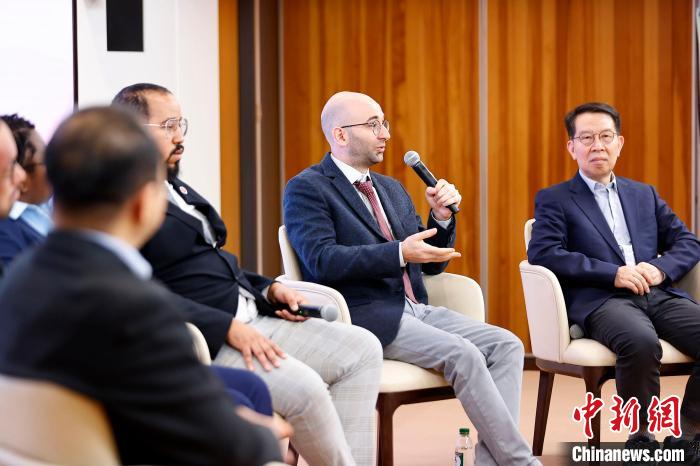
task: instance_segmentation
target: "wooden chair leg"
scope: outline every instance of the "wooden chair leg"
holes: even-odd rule
[[[591,392],[595,398],[600,398],[601,394],[601,388],[604,382],[609,379],[606,372],[610,369],[602,367],[586,367],[584,370],[583,376],[587,392]],[[602,417],[600,413],[592,419],[592,428],[593,438],[589,439],[588,442],[589,447],[594,447],[599,448],[601,439],[600,435],[601,417]]]
[[[540,375],[538,393],[533,441],[533,455],[538,456],[542,455],[544,440],[552,391],[555,374],[550,372],[540,371]]]
[[[377,464],[380,466],[393,466],[393,416],[395,411],[401,404],[390,394],[380,394],[378,398],[376,407],[378,412],[378,453]]]

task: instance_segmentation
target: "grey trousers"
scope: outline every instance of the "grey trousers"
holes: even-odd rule
[[[407,300],[396,339],[383,349],[385,358],[407,362],[442,372],[454,389],[456,395],[478,432],[479,441],[476,447],[476,464],[481,465],[540,465],[539,461],[532,456],[531,448],[520,433],[518,427],[524,353],[523,344],[515,335],[504,329],[471,319],[461,314],[446,308],[413,303]]]
[[[330,323],[317,318],[298,323],[258,315],[250,324],[262,334],[279,345],[288,354],[279,367],[266,373],[255,359],[255,372],[264,379],[271,393],[274,410],[284,417],[294,428],[292,443],[311,466],[375,465],[375,408],[382,366],[382,348],[375,336],[361,328],[336,322]],[[213,363],[230,367],[246,368],[241,353],[228,345],[223,345]]]

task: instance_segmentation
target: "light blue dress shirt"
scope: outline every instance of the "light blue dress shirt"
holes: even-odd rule
[[[152,275],[152,268],[150,264],[140,253],[136,248],[124,241],[118,238],[100,231],[92,230],[81,230],[80,233],[84,238],[105,248],[114,254],[138,277],[145,281],[150,279]]]
[[[606,185],[595,181],[587,177],[579,170],[580,175],[591,191],[609,227],[613,234],[625,260],[626,266],[635,266],[636,262],[629,232],[624,215],[618,192],[618,188],[614,174],[611,174],[611,182]]]
[[[9,217],[14,220],[21,219],[39,234],[45,237],[53,228],[53,222],[51,216],[51,200],[41,205],[28,204],[20,201],[15,202],[10,212]]]

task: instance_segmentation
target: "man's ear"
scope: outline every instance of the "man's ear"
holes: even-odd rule
[[[337,145],[344,146],[348,144],[348,141],[347,132],[343,129],[339,127],[335,127],[332,132],[334,141],[335,141]]]
[[[576,157],[573,149],[574,145],[574,144],[573,140],[569,139],[567,143],[567,149],[570,154],[575,161]]]
[[[138,224],[143,222],[148,212],[147,205],[148,207],[148,183],[146,183],[135,193],[129,201],[129,212],[131,220]]]

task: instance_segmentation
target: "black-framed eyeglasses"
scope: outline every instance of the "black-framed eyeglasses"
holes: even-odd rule
[[[345,125],[339,128],[346,128],[358,126],[369,126],[372,130],[375,136],[379,136],[381,132],[381,128],[384,127],[390,133],[390,126],[389,121],[385,119],[385,120],[381,122],[377,120],[373,120],[369,122],[355,124]]]
[[[607,145],[613,142],[617,133],[611,130],[605,130],[598,133],[585,133],[579,136],[572,138],[574,140],[578,139],[584,146],[591,146],[594,142],[597,135],[602,144]]]
[[[188,120],[182,116],[178,118],[170,118],[159,124],[153,123],[146,123],[143,125],[150,126],[159,127],[165,129],[167,137],[172,137],[179,127],[184,137],[187,133],[188,127]]]

